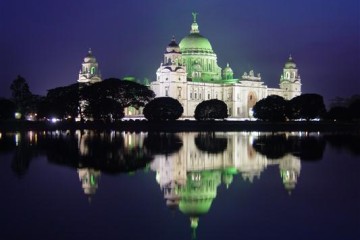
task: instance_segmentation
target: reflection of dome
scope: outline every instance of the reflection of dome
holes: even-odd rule
[[[202,199],[192,199],[190,198],[186,199],[182,198],[180,202],[179,207],[180,211],[187,215],[195,217],[197,217],[201,215],[206,214],[209,210],[211,206],[213,199],[214,198]]]
[[[296,64],[293,60],[291,55],[290,55],[288,60],[285,64],[285,67],[283,68],[290,69],[294,69],[296,68]]]

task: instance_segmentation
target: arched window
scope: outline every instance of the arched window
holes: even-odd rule
[[[91,67],[90,73],[93,74],[95,74],[95,67]]]

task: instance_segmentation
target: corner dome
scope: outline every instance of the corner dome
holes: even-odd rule
[[[227,66],[223,69],[223,73],[233,73],[233,71],[227,62]]]
[[[174,36],[173,35],[172,40],[168,45],[166,48],[166,52],[170,53],[171,52],[175,52],[180,53],[180,48],[177,42],[176,41]]]

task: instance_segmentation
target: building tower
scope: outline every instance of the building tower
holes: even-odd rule
[[[163,61],[158,69],[156,73],[157,77],[157,80],[151,84],[151,87],[154,92],[156,92],[156,97],[171,97],[177,99],[183,106],[185,110],[187,101],[186,90],[186,85],[187,77],[186,68],[183,64],[182,55],[180,48],[176,41],[174,36],[171,41],[166,48]]]
[[[281,75],[280,82],[280,87],[284,92],[284,93],[283,97],[287,100],[291,99],[301,94],[301,81],[296,64],[293,59],[291,55],[290,55],[288,60],[285,64],[283,70],[283,74]]]
[[[79,83],[90,84],[94,83],[99,82],[102,80],[100,71],[98,67],[98,64],[95,57],[93,56],[92,51],[90,48],[87,55],[86,55],[82,64],[82,67],[79,72],[79,76],[77,82]]]
[[[82,66],[79,72],[79,76],[77,81],[79,84],[79,88],[98,82],[102,81],[100,71],[98,67],[98,64],[95,57],[93,56],[91,48],[90,48],[87,55],[85,57],[83,61]],[[76,119],[76,121],[81,121],[85,119],[86,119],[84,112],[85,109],[88,103],[80,96],[79,106],[79,115]]]

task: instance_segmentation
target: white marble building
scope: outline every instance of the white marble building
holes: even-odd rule
[[[168,96],[179,100],[184,109],[183,116],[193,116],[196,107],[201,101],[212,99],[218,99],[224,101],[228,107],[229,116],[234,117],[251,117],[253,107],[257,101],[270,95],[279,95],[286,99],[290,99],[301,94],[301,82],[297,67],[291,56],[285,64],[283,69],[283,73],[280,79],[279,88],[270,88],[265,85],[261,77],[260,73],[256,73],[252,70],[244,73],[241,77],[235,78],[232,70],[228,64],[224,69],[220,68],[217,63],[217,55],[213,50],[209,40],[200,34],[198,23],[196,18],[197,14],[193,13],[193,22],[191,26],[190,34],[181,40],[178,45],[174,37],[166,49],[162,63],[156,73],[157,79],[152,82],[150,87],[155,93],[157,97]]]

